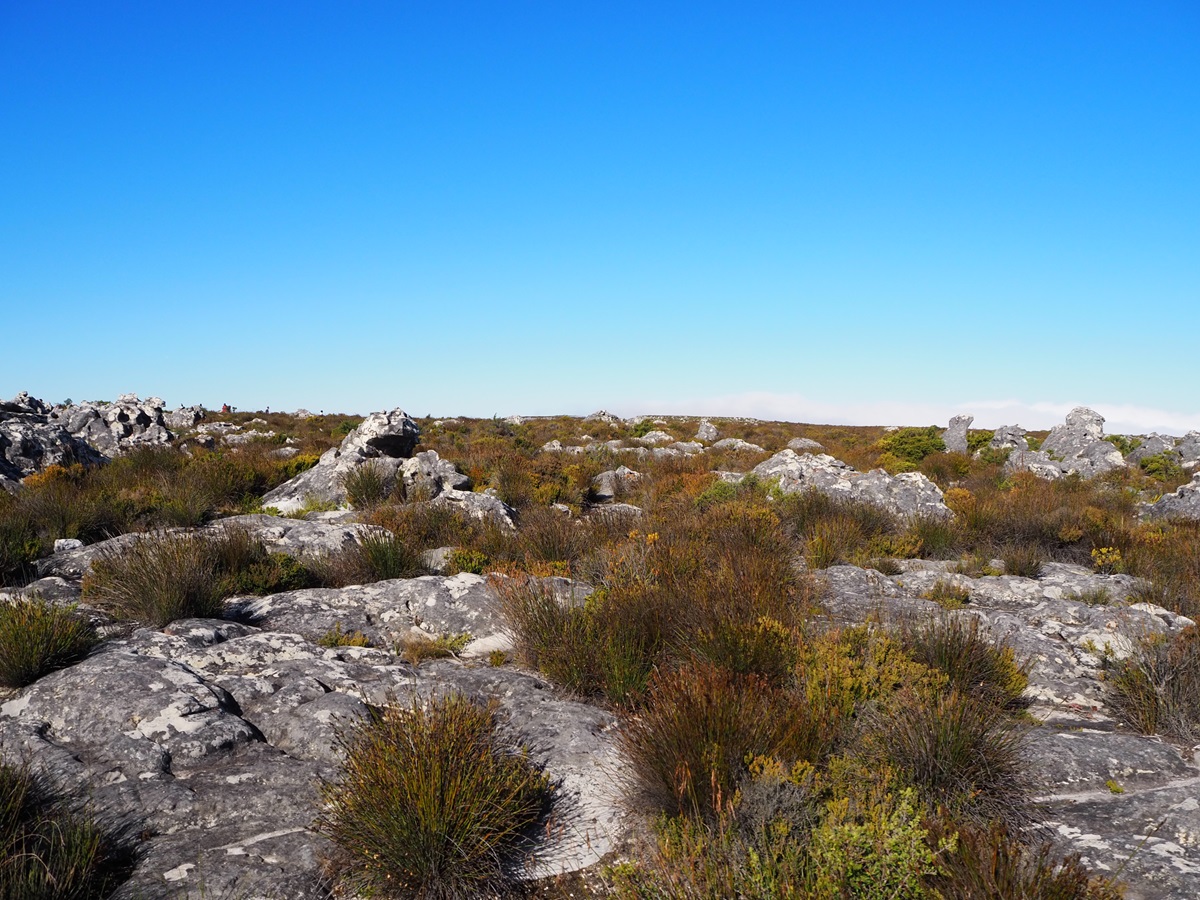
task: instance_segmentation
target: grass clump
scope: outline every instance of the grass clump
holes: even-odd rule
[[[390,579],[415,577],[427,572],[420,552],[409,542],[390,532],[372,530],[361,533],[356,541],[347,543],[337,551],[321,555],[309,563],[316,579],[327,587],[342,587]]]
[[[1120,717],[1132,727],[1145,734],[1161,734],[1188,743],[1200,743],[1200,629],[1189,625],[1174,636],[1155,634],[1144,637],[1126,659],[1110,663],[1107,677],[1112,705]]]
[[[347,632],[343,630],[341,622],[335,622],[334,626],[327,630],[317,642],[319,646],[330,648],[347,646],[358,647],[371,647],[370,639],[360,631],[356,630]]]
[[[957,585],[950,581],[939,579],[929,590],[921,594],[922,598],[936,603],[948,610],[957,610],[962,608],[970,602],[970,591],[965,587]]]
[[[1006,709],[1015,710],[1024,706],[1023,693],[1028,683],[1028,664],[1019,662],[1010,646],[994,642],[981,632],[978,618],[962,616],[939,616],[919,625],[906,627],[899,633],[899,640],[914,660],[946,675],[950,684],[960,690],[991,701]]]
[[[414,634],[398,641],[395,648],[396,654],[414,666],[419,666],[424,660],[457,657],[474,637],[469,633],[464,632],[459,634],[445,634],[432,638]]]
[[[1004,821],[1016,827],[1029,823],[1027,767],[1022,751],[1023,727],[1000,707],[973,694],[953,688],[947,692],[912,693],[890,707],[886,716],[875,722],[866,744],[913,786],[929,809],[946,809],[955,820],[986,828],[992,821]]]
[[[410,706],[382,709],[339,739],[345,758],[338,780],[321,786],[326,807],[315,826],[338,847],[333,867],[345,889],[373,896],[403,896],[437,900],[479,897],[508,885],[526,842],[527,831],[543,815],[553,791],[548,780],[524,754],[509,748],[500,735],[495,706],[482,707],[456,693],[424,705],[416,698]]]
[[[355,509],[364,510],[373,508],[381,504],[391,496],[396,487],[396,480],[378,461],[369,460],[340,475],[340,483],[346,493],[348,503]]]
[[[83,583],[83,600],[120,618],[160,627],[180,618],[219,618],[223,615],[225,598],[239,594],[263,594],[309,586],[312,577],[305,567],[283,554],[269,554],[260,540],[241,529],[226,528],[214,535],[161,533],[142,535],[120,549],[111,550],[95,559]]]
[[[87,656],[100,641],[95,631],[73,608],[55,605],[36,595],[19,597],[7,604],[0,605],[0,685],[12,688],[24,687],[51,671],[63,668]]]
[[[24,765],[0,763],[0,896],[8,900],[97,900],[110,896],[128,877],[132,869],[132,854],[122,835],[105,829],[84,811],[74,808],[55,795]]]

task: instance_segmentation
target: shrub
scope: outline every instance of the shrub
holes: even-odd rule
[[[471,574],[483,575],[490,563],[488,556],[481,551],[464,548],[456,548],[448,554],[445,564],[445,574],[450,575],[466,572]]]
[[[1133,653],[1123,661],[1111,663],[1107,680],[1110,687],[1112,705],[1123,721],[1145,734],[1163,734],[1187,743],[1200,743],[1200,629],[1189,625],[1173,637],[1159,634],[1148,635],[1139,641]]]
[[[878,447],[885,455],[893,458],[897,468],[910,470],[917,467],[923,459],[931,454],[945,451],[946,447],[941,435],[941,430],[934,425],[924,428],[902,428],[887,435],[878,442]]]
[[[1177,480],[1183,477],[1184,473],[1178,453],[1168,450],[1160,453],[1142,458],[1139,462],[1139,467],[1146,475],[1159,481],[1165,482]]]
[[[918,900],[936,897],[924,887],[924,877],[937,873],[936,858],[954,846],[953,838],[946,839],[935,849],[931,849],[913,789],[892,793],[884,787],[869,784],[867,788],[828,802],[820,825],[813,833],[809,850],[813,871],[813,890],[807,895],[813,900]]]
[[[512,752],[499,735],[495,706],[482,707],[455,693],[423,705],[417,697],[408,708],[387,708],[339,737],[344,760],[338,781],[321,786],[326,807],[315,827],[333,841],[338,850],[334,865],[346,889],[376,896],[409,896],[439,900],[477,897],[506,885],[525,842],[526,831],[542,816],[551,796],[551,784],[523,753]]]
[[[922,664],[945,674],[952,685],[962,692],[970,693],[1009,709],[1015,709],[1024,705],[1023,692],[1028,683],[1027,664],[1018,662],[1011,646],[994,643],[981,633],[978,618],[963,616],[939,616],[917,626],[908,626],[901,630],[899,639],[913,659]]]
[[[932,809],[944,808],[959,820],[985,827],[994,820],[1018,826],[1028,823],[1029,814],[1026,803],[1028,797],[1027,766],[1023,752],[1023,729],[996,704],[956,689],[946,692],[912,693],[890,707],[887,716],[875,715],[872,724],[874,733],[866,739],[896,771],[898,775],[916,788],[922,800]]]
[[[759,755],[791,763],[819,758],[826,750],[826,737],[819,722],[797,698],[771,687],[763,678],[736,674],[699,660],[674,668],[658,669],[651,679],[646,708],[629,718],[619,738],[630,764],[635,795],[662,810],[695,816],[718,816],[732,801],[737,783],[747,770],[747,760]]]
[[[133,855],[123,834],[103,827],[86,812],[73,808],[50,791],[27,767],[0,762],[0,896],[9,900],[99,900],[108,896],[127,879],[132,869]]]
[[[531,559],[546,562],[558,561],[572,563],[579,561],[583,555],[593,549],[591,525],[549,507],[543,506],[528,509],[522,514],[518,541],[522,552]]]
[[[28,520],[18,516],[9,517],[3,507],[3,501],[0,497],[0,541],[0,584],[9,584],[15,582],[22,582],[32,575],[33,563],[40,555],[42,546],[32,525]]]
[[[783,687],[793,680],[795,667],[799,660],[798,638],[794,632],[773,619],[763,617],[754,623],[730,622],[720,623],[712,630],[700,632],[694,639],[693,652],[698,657],[738,675],[752,675],[761,677],[774,687]]]
[[[994,431],[981,429],[969,430],[967,436],[968,454],[973,454],[981,450],[989,444],[994,436]]]
[[[50,672],[67,666],[87,656],[99,641],[93,628],[76,614],[74,607],[63,607],[52,604],[36,595],[18,598],[9,603],[0,605],[0,685],[15,688],[23,687]]]
[[[158,627],[180,618],[219,618],[223,613],[223,597],[215,558],[209,540],[198,536],[159,534],[142,536],[123,549],[108,551],[94,560],[90,571],[84,580],[82,597],[85,602],[108,611],[120,618],[130,619]]]
[[[398,642],[395,648],[396,654],[415,667],[425,660],[445,658],[458,655],[472,641],[472,635],[466,632],[457,635],[445,634],[432,638],[416,634],[409,635]]]

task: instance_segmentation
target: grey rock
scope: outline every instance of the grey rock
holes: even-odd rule
[[[635,440],[646,446],[653,446],[659,444],[665,444],[673,442],[677,439],[667,432],[662,430],[653,430]]]
[[[608,470],[597,475],[592,479],[591,496],[596,502],[610,502],[623,493],[634,483],[642,477],[639,473],[625,466],[621,466],[614,470]]]
[[[787,448],[799,452],[807,452],[820,451],[824,449],[823,445],[812,439],[804,437],[796,437],[788,441]]]
[[[711,443],[719,438],[719,430],[706,419],[702,419],[699,425],[695,436],[695,440],[707,443]]]
[[[372,413],[344,439],[340,447],[326,451],[315,466],[266,494],[262,505],[274,507],[282,513],[292,512],[303,507],[309,498],[340,504],[347,502],[343,479],[355,469],[365,464],[375,465],[385,478],[396,478],[403,460],[411,456],[419,437],[418,424],[400,408],[389,411]]]
[[[499,499],[491,494],[453,489],[445,489],[433,500],[424,502],[447,507],[477,520],[493,522],[506,529],[515,529],[515,510]]]
[[[1083,477],[1092,477],[1125,465],[1125,461],[1119,450],[1111,443],[1103,440],[1103,428],[1104,418],[1094,411],[1084,407],[1077,407],[1068,414],[1064,425],[1055,426],[1037,453],[1013,453],[1006,463],[1006,471],[1031,471],[1040,477],[1053,478],[1076,473]],[[1057,466],[1057,475],[1052,471]]]
[[[1189,483],[1183,485],[1173,492],[1165,495],[1152,504],[1145,508],[1144,513],[1147,517],[1154,518],[1176,517],[1194,519],[1200,519],[1200,472],[1197,472]]]
[[[750,452],[760,453],[765,452],[763,448],[758,445],[752,443],[738,438],[727,438],[718,441],[712,445],[712,449],[719,450]]]
[[[1177,444],[1176,449],[1180,454],[1182,464],[1186,468],[1192,468],[1200,464],[1200,431],[1189,431]]]
[[[327,898],[321,867],[330,846],[309,828],[320,807],[319,780],[336,778],[338,732],[366,713],[366,703],[408,703],[415,691],[427,696],[453,691],[497,700],[515,740],[527,746],[559,786],[555,829],[548,829],[535,853],[537,875],[589,867],[614,848],[626,832],[625,813],[612,788],[622,767],[613,736],[613,717],[602,710],[559,698],[543,681],[507,666],[467,668],[454,660],[425,664],[418,672],[396,660],[389,651],[370,648],[321,648],[300,636],[222,621],[186,620],[161,631],[141,630],[81,663],[43,678],[0,707],[0,745],[7,756],[26,755],[50,782],[90,800],[99,813],[133,823],[147,835],[132,881],[118,895],[127,898],[210,894],[257,898]],[[416,590],[423,609],[461,601],[444,592]],[[281,595],[267,617],[286,616],[287,595]]]
[[[603,409],[594,412],[585,417],[584,421],[598,421],[610,424],[622,421],[619,417]]]
[[[173,438],[164,420],[163,401],[155,396],[141,401],[135,393],[121,394],[116,401],[105,403],[82,403],[53,409],[49,416],[49,423],[58,425],[74,436],[86,442],[104,457],[111,458],[123,451],[136,446],[168,444]]]
[[[404,461],[400,466],[398,472],[405,490],[405,496],[411,499],[433,499],[446,490],[470,490],[472,485],[469,477],[459,472],[453,464],[441,458],[436,451],[431,450],[419,453]]]
[[[942,434],[942,438],[945,444],[947,452],[965,453],[968,451],[967,432],[975,417],[968,415],[957,415],[950,419],[949,426]]]
[[[54,541],[53,549],[54,553],[59,553],[79,549],[84,546],[84,542],[78,539],[61,538]]]
[[[988,445],[991,449],[1000,450],[1007,449],[1011,450],[1028,451],[1029,447],[1026,437],[1027,431],[1019,425],[1012,425],[1008,426],[1002,426],[994,431],[993,436]]]
[[[944,502],[941,490],[921,473],[903,473],[893,477],[881,469],[864,474],[828,455],[799,454],[787,448],[755,467],[751,472],[763,481],[777,479],[781,491],[791,493],[814,489],[833,496],[869,502],[905,517],[922,515],[948,519],[952,514]]]
[[[182,406],[172,411],[164,412],[163,417],[165,426],[177,432],[189,430],[195,427],[204,419],[206,412],[202,406],[194,406],[186,407]]]
[[[669,445],[667,449],[675,450],[686,455],[694,455],[704,451],[704,446],[697,441],[685,442],[678,441]]]
[[[95,465],[103,462],[103,457],[85,441],[74,435],[43,413],[7,410],[0,410],[0,477],[14,483],[51,465],[67,466],[76,463]],[[36,410],[41,401],[31,400],[25,406],[31,410]],[[5,405],[16,407],[22,395]]]
[[[1126,463],[1133,465],[1140,463],[1142,459],[1166,453],[1170,454],[1177,462],[1182,461],[1179,452],[1175,449],[1176,439],[1172,437],[1154,433],[1139,438],[1139,444],[1126,455]]]

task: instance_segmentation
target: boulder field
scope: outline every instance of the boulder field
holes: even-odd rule
[[[375,706],[454,691],[497,702],[509,726],[557,784],[554,827],[542,833],[528,877],[575,872],[614,857],[640,825],[622,794],[627,775],[613,714],[563,694],[537,673],[489,662],[491,651],[512,649],[492,578],[465,573],[394,579],[340,588],[315,588],[227,600],[227,618],[180,620],[159,629],[119,627],[99,610],[80,607],[109,637],[86,659],[0,697],[0,747],[8,758],[27,758],[49,781],[142,836],[137,867],[118,898],[230,896],[248,899],[328,897],[323,861],[331,848],[313,829],[321,782],[337,777],[340,732]],[[1174,635],[1193,621],[1137,599],[1138,579],[1049,562],[1036,577],[961,575],[949,562],[902,560],[897,575],[843,564],[816,571],[824,616],[832,623],[860,623],[872,617],[887,626],[941,615],[974,618],[986,633],[1008,642],[1029,666],[1028,770],[1039,798],[1040,827],[1061,849],[1078,852],[1094,871],[1119,876],[1130,900],[1183,900],[1200,896],[1200,771],[1191,749],[1119,726],[1103,679],[1104,657],[1120,660],[1147,634]],[[96,462],[138,442],[164,442],[199,423],[198,412],[163,413],[161,401],[125,396],[115,404],[51,408],[23,394],[0,407],[0,479],[11,483],[54,462]],[[515,513],[431,451],[415,453],[419,435],[415,421],[398,409],[371,415],[313,468],[265,496],[263,505],[284,513],[313,500],[345,504],[347,473],[369,463],[403,484],[421,502],[444,503],[512,525]],[[951,516],[938,487],[922,475],[855,471],[807,439],[798,439],[751,470],[786,492],[813,489],[877,504],[901,516]],[[996,430],[989,446],[1012,451],[1007,465],[1049,478],[1098,475],[1128,460],[1102,433],[1103,418],[1081,407],[1032,452],[1019,426]],[[301,558],[334,552],[370,530],[352,521],[306,521],[258,513],[221,520],[204,529],[244,528],[273,551]],[[140,538],[127,534],[89,546],[67,548],[39,562],[38,581],[0,593],[0,602],[31,592],[62,606],[80,603],[82,581],[97,558]],[[692,442],[677,442],[667,431],[647,432],[636,445],[613,447],[631,460],[708,452],[721,442],[716,426],[703,421]],[[459,655],[414,666],[391,649],[408,637],[471,635]],[[1192,481],[1146,508],[1145,514],[1200,517],[1200,471]],[[614,505],[639,473],[623,465],[595,479],[596,502]],[[1152,443],[1187,467],[1200,463],[1200,434]],[[925,597],[940,583],[970,598],[966,608],[949,612]],[[970,417],[958,417],[945,435],[946,447],[965,453]],[[334,630],[362,633],[371,646],[324,646],[321,639]],[[557,578],[551,585],[563,603],[577,602],[591,587]],[[585,453],[554,440],[542,453]]]

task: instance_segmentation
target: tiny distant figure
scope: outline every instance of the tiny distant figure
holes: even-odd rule
[[[231,408],[229,404],[226,403],[222,405],[222,410],[221,410],[223,414],[228,414],[231,412]]]
[[[265,410],[265,414],[270,414],[270,409],[268,405]]]

